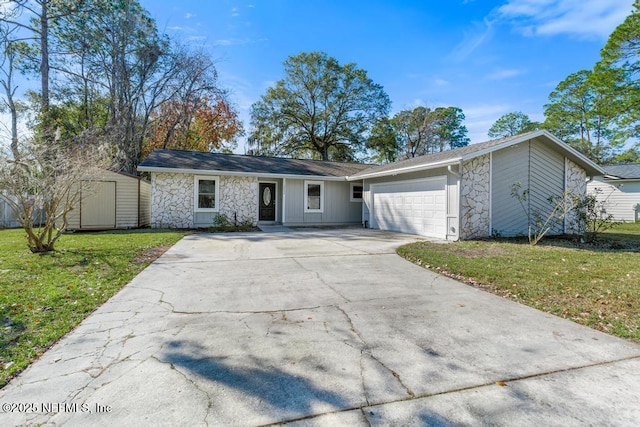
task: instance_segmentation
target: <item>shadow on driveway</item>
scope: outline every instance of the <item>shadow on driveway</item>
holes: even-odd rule
[[[331,410],[342,410],[350,407],[353,403],[353,399],[348,399],[334,392],[322,388],[305,378],[284,371],[274,366],[263,366],[262,362],[256,357],[248,358],[253,367],[241,366],[235,366],[230,363],[233,359],[226,357],[215,357],[205,356],[206,349],[194,343],[183,341],[172,341],[165,345],[165,352],[161,355],[160,360],[171,364],[176,368],[182,368],[199,377],[222,385],[226,388],[232,388],[247,397],[253,397],[269,405],[274,412],[283,415],[281,419],[294,419],[308,416],[314,414],[318,409],[318,405],[325,407],[330,404]]]

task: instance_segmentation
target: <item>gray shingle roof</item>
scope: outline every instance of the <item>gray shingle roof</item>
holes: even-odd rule
[[[603,174],[602,168],[545,130],[539,130],[504,138],[479,143],[456,149],[418,157],[394,163],[371,167],[367,169],[349,177],[349,179],[353,180],[376,176],[392,175],[403,170],[405,173],[407,169],[416,170],[442,166],[461,160],[465,161],[482,154],[512,146],[530,140],[538,138],[562,150],[566,156],[584,168],[589,176]]]
[[[470,145],[460,148],[417,157],[392,163],[385,164],[380,166],[373,166],[354,175],[353,178],[357,178],[360,175],[366,175],[370,173],[377,173],[415,166],[446,162],[448,160],[453,160],[470,155],[476,152],[511,141],[516,139],[525,138],[530,134],[538,133],[535,131],[511,137],[498,139]]]
[[[252,156],[232,154],[210,153],[175,150],[158,149],[154,151],[140,164],[139,169],[142,171],[159,168],[166,169],[172,169],[237,172],[242,173],[288,175],[342,177],[354,174],[371,166],[367,164],[334,162],[270,157]]]
[[[610,175],[622,179],[640,179],[640,163],[636,164],[630,164],[608,165],[604,165],[603,167],[605,170],[607,175]]]

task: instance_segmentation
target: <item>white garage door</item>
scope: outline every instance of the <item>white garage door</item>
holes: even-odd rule
[[[423,180],[401,181],[391,183],[377,184],[371,185],[373,196],[373,227],[384,230],[388,230],[439,238],[446,238],[446,177],[442,176]]]

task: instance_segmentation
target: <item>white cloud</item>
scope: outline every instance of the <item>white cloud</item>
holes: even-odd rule
[[[251,40],[247,38],[242,39],[234,38],[231,38],[227,39],[219,39],[214,42],[215,45],[222,46],[242,45],[246,44],[251,43]]]
[[[186,12],[188,13],[185,13],[184,17],[185,19],[189,19],[195,17],[196,15],[192,13]]]
[[[231,9],[231,16],[234,17],[240,16],[239,9],[236,7],[235,7]]]
[[[231,38],[227,39],[219,39],[214,42],[214,45],[221,46],[227,46],[244,45],[254,43],[264,42],[268,40],[267,38],[260,38],[256,39],[246,38]]]
[[[489,129],[498,118],[513,110],[508,104],[475,104],[477,105],[461,106],[465,117],[463,124],[468,128],[468,133],[471,143],[477,143],[486,141],[489,139],[487,134]]]
[[[493,21],[486,19],[482,22],[476,22],[473,29],[464,33],[463,39],[453,50],[448,56],[451,59],[455,61],[463,61],[478,48],[486,42],[490,40],[494,33],[493,26]]]
[[[502,80],[511,78],[525,73],[525,71],[520,69],[510,69],[506,68],[504,69],[499,69],[487,75],[486,78],[492,80]]]
[[[509,0],[496,10],[498,16],[510,22],[516,30],[526,36],[548,36],[564,34],[580,38],[606,38],[625,18],[631,12],[633,0]]]

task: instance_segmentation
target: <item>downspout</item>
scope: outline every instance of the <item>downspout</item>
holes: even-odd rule
[[[458,201],[456,217],[456,231],[457,239],[455,240],[460,240],[461,232],[461,188],[462,180],[461,182],[462,174],[462,170],[463,160],[460,158],[458,166],[458,172],[456,172],[452,169],[452,165],[448,165],[447,168],[448,172],[457,177],[457,195]]]
[[[283,177],[282,184],[282,196],[281,217],[281,222],[283,226],[285,225],[286,221],[286,183],[287,179]]]
[[[137,187],[137,204],[138,209],[137,228],[141,227],[142,218],[141,207],[141,180],[139,176],[138,178]]]

